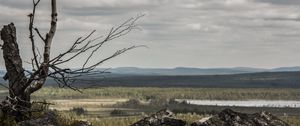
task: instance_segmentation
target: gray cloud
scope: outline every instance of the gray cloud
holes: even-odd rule
[[[256,0],[259,2],[264,2],[273,4],[286,5],[294,5],[298,6],[300,3],[300,1],[296,0]]]
[[[99,53],[99,57],[103,57],[119,48],[126,47],[132,45],[148,45],[151,49],[138,49],[115,59],[104,64],[103,67],[131,66],[146,67],[173,67],[180,66],[203,67],[224,67],[241,66],[264,67],[293,66],[300,65],[300,59],[292,58],[297,56],[300,51],[300,35],[300,4],[298,0],[87,0],[83,2],[80,0],[64,0],[59,2],[59,20],[58,29],[53,48],[53,55],[57,55],[61,51],[65,49],[78,36],[86,34],[96,28],[98,35],[105,34],[110,28],[119,24],[123,21],[138,14],[144,13],[147,15],[137,23],[142,27],[142,31],[137,30],[125,37],[114,41],[103,51]],[[30,57],[28,41],[27,28],[28,19],[26,16],[31,10],[31,0],[19,1],[21,0],[0,0],[0,23],[5,24],[14,21],[18,28],[18,37],[25,57]],[[40,28],[44,33],[49,28],[49,1],[41,1],[38,11],[36,26]],[[69,65],[74,67],[77,63],[72,61]],[[95,58],[94,61],[99,60]]]

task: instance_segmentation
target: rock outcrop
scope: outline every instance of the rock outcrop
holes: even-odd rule
[[[248,114],[236,112],[229,109],[226,109],[221,112],[211,117],[205,118],[191,124],[191,126],[289,126],[289,125],[275,116],[267,112],[264,112],[252,114]],[[170,117],[174,114],[171,111],[167,110],[162,110],[158,112],[135,123],[130,126],[187,126],[186,121],[172,118]]]
[[[73,126],[92,126],[91,123],[90,123],[86,121],[75,121],[75,122],[70,125]]]
[[[205,121],[199,121],[192,124],[191,126],[289,126],[289,125],[278,118],[274,116],[268,112],[264,112],[252,114],[247,114],[236,112],[233,111],[229,109],[225,109],[225,110],[214,116],[213,116]]]
[[[150,116],[146,117],[135,123],[130,126],[185,126],[186,124],[186,122],[182,120],[172,118],[173,114],[172,112],[167,109],[164,109],[157,112],[158,113],[153,114]]]

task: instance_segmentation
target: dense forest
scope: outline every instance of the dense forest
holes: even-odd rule
[[[184,75],[178,76],[156,75],[132,75],[110,74],[101,74],[80,78],[73,83],[77,86],[83,87],[104,86],[102,87],[109,86],[114,86],[137,87],[227,87],[232,88],[230,87],[259,88],[291,88],[300,87],[300,80],[299,75],[300,77],[300,72],[264,72],[260,73],[235,74],[231,75]],[[50,80],[47,85],[55,84]]]

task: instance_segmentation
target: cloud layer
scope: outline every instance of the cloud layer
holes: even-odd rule
[[[300,58],[297,58],[300,51],[300,2],[297,0],[84,0],[64,0],[58,2],[59,6],[59,22],[57,35],[55,39],[53,51],[55,55],[67,48],[67,46],[79,36],[85,34],[94,29],[98,30],[97,35],[105,34],[110,28],[119,24],[123,21],[138,14],[147,14],[138,23],[142,29],[133,32],[124,38],[114,41],[101,52],[99,52],[99,58],[104,57],[118,48],[126,47],[132,45],[147,45],[151,49],[145,49],[141,48],[105,63],[103,67],[133,66],[144,67],[175,67],[179,66],[200,67],[227,67],[240,66],[263,67],[294,66],[300,65]],[[30,52],[27,48],[28,39],[27,26],[28,20],[26,16],[31,10],[31,0],[0,0],[0,24],[6,24],[10,22],[14,22],[18,28],[18,37],[25,57],[30,57]],[[49,26],[49,8],[47,1],[42,1],[38,9],[38,17],[36,26],[45,31]],[[70,63],[71,66],[76,67],[77,63]],[[97,57],[93,60],[97,61]]]

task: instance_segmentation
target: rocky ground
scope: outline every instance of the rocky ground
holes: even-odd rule
[[[226,109],[213,116],[199,120],[191,124],[190,126],[289,126],[289,125],[275,116],[268,112],[263,112],[251,114],[248,114],[236,112],[230,109]],[[188,126],[186,122],[186,121],[178,119],[173,118],[174,113],[167,109],[166,109],[159,111],[149,116],[144,118],[133,124],[130,126]],[[45,113],[45,115],[41,118],[36,119],[32,120],[23,121],[18,124],[20,126],[58,126],[58,122],[55,116],[55,114],[51,113]],[[90,123],[82,121],[78,121],[71,125],[74,126],[92,126]]]
[[[274,117],[271,113],[265,112],[263,112],[252,114],[239,113],[229,109],[226,109],[221,112],[211,117],[202,119],[191,124],[191,126],[289,126],[289,125],[275,116]],[[187,126],[186,122],[184,120],[174,119],[172,117],[172,112],[168,110],[162,110],[133,124],[130,126]]]

